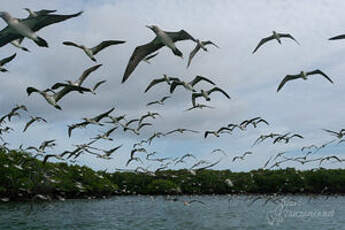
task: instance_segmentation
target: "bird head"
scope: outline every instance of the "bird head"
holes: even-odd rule
[[[0,11],[0,17],[4,19],[5,21],[9,21],[12,17],[11,16],[8,12],[2,11]]]
[[[159,31],[159,27],[155,25],[146,25],[146,27],[150,29],[154,32],[155,32],[155,33]]]

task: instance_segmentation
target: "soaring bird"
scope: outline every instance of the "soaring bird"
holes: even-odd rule
[[[199,75],[197,75],[193,80],[189,82],[181,81],[180,79],[176,80],[174,80],[171,84],[170,89],[170,93],[173,93],[177,86],[182,86],[186,89],[191,91],[194,92],[196,91],[193,87],[198,83],[201,81],[205,81],[213,85],[215,85],[215,83],[207,78]]]
[[[61,22],[80,15],[83,13],[81,12],[70,15],[60,15],[52,14],[42,15],[35,17],[29,17],[25,19],[18,19],[13,17],[6,12],[0,12],[0,16],[7,22],[8,26],[0,31],[0,47],[4,46],[14,40],[20,39],[26,37],[35,41],[40,46],[46,47],[49,45],[44,40],[40,38],[34,33],[45,27],[52,24]]]
[[[37,89],[33,87],[28,87],[26,90],[26,91],[29,97],[33,92],[34,92],[38,93],[43,96],[48,103],[56,108],[56,109],[61,110],[63,109],[56,103],[61,99],[61,98],[65,96],[65,95],[69,92],[64,89],[56,93],[54,91],[53,94],[49,94],[48,92],[52,92],[52,90],[48,89],[47,89],[43,91]]]
[[[69,41],[64,41],[63,44],[67,46],[73,46],[82,49],[85,53],[92,61],[97,62],[96,58],[93,56],[95,55],[102,50],[108,47],[109,46],[121,44],[125,43],[125,41],[117,40],[105,40],[107,41],[103,41],[96,46],[91,48],[86,47],[86,46]]]
[[[321,75],[327,79],[327,80],[333,84],[333,81],[324,73],[320,70],[318,69],[313,71],[307,72],[301,71],[300,74],[294,75],[286,75],[286,77],[282,80],[277,89],[277,92],[281,91],[280,90],[288,81],[300,78],[304,80],[307,80],[309,75],[317,75],[317,74]]]
[[[11,61],[16,57],[16,53],[14,54],[13,55],[8,57],[1,60],[0,61],[0,71],[3,72],[7,72],[8,70],[3,67],[4,65]]]
[[[326,129],[322,129],[322,130],[327,132],[332,135],[337,137],[339,139],[343,138],[345,135],[345,129],[343,129],[338,132]]]
[[[169,77],[165,74],[164,73],[162,78],[160,78],[152,80],[145,90],[144,92],[146,93],[149,89],[155,85],[160,83],[165,82],[169,85],[171,85],[172,82],[175,81],[179,80],[179,78],[173,77]]]
[[[186,40],[190,40],[195,41],[193,37],[185,31],[181,30],[177,32],[168,32],[161,30],[156,24],[151,26],[146,26],[149,28],[156,34],[156,37],[150,42],[146,44],[136,47],[130,59],[125,71],[122,81],[123,84],[135,69],[139,63],[141,61],[151,54],[158,50],[164,46],[168,47],[172,50],[174,54],[181,57],[183,56],[182,52],[177,49],[174,43],[178,41]]]
[[[43,121],[43,122],[47,123],[47,122],[44,118],[40,117],[31,116],[31,120],[28,122],[27,122],[23,131],[24,132],[28,129],[30,125],[31,125],[35,122],[39,122]]]
[[[213,109],[214,107],[202,104],[198,104],[194,105],[191,107],[185,110],[186,111],[190,111],[195,109],[199,109],[208,108]]]
[[[97,88],[95,84],[94,89],[90,89],[82,87],[81,87],[84,82],[89,75],[93,72],[97,70],[98,68],[102,66],[102,64],[98,64],[98,65],[93,66],[85,70],[82,74],[77,80],[73,82],[69,80],[66,80],[67,84],[65,83],[57,83],[52,86],[52,89],[55,90],[61,87],[67,88],[65,87],[70,87],[71,90],[76,90],[80,89],[80,91],[85,91],[94,92],[95,88]]]
[[[206,91],[202,89],[199,93],[193,93],[192,96],[192,103],[194,107],[196,104],[195,100],[197,100],[195,99],[199,97],[203,97],[207,100],[205,101],[209,101],[211,100],[209,96],[212,92],[214,92],[218,91],[222,93],[224,95],[229,99],[230,99],[230,97],[225,91],[218,87],[215,87],[211,89],[207,91]]]
[[[206,47],[204,46],[208,45],[212,45],[218,48],[219,48],[216,44],[211,41],[202,41],[196,40],[197,45],[195,47],[191,52],[189,56],[188,65],[187,63],[187,68],[189,67],[193,58],[196,54],[201,48],[205,51],[207,51]]]
[[[69,127],[68,132],[69,137],[70,137],[73,129],[81,127],[84,127],[90,124],[93,124],[102,126],[103,124],[100,123],[101,120],[107,117],[113,112],[115,108],[114,107],[109,110],[103,113],[91,118],[81,118],[85,121],[84,122],[79,123],[68,126]]]
[[[148,106],[155,104],[164,105],[164,101],[170,98],[170,96],[166,96],[164,97],[159,100],[150,102],[147,104],[145,105]]]
[[[281,38],[289,38],[293,40],[298,44],[299,44],[297,40],[290,34],[277,33],[276,31],[272,31],[273,34],[271,36],[263,38],[258,44],[256,48],[254,49],[253,54],[265,43],[271,40],[276,39],[280,45],[281,43]]]
[[[195,133],[199,133],[199,131],[197,131],[189,129],[182,128],[178,128],[178,129],[173,130],[166,133],[165,136],[168,135],[172,134],[173,133],[178,132],[182,134],[183,133],[188,131],[189,132]]]

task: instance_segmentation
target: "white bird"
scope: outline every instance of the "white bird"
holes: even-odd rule
[[[125,43],[125,41],[115,40],[105,40],[107,41],[103,41],[96,46],[91,48],[86,47],[86,46],[69,41],[64,41],[63,44],[67,46],[73,46],[82,49],[85,53],[92,61],[97,62],[96,58],[93,56],[95,55],[102,50],[108,47],[109,46]]]
[[[23,131],[24,132],[28,129],[30,125],[31,125],[35,122],[39,122],[43,121],[43,122],[47,123],[47,122],[44,118],[40,117],[31,116],[31,120],[28,122],[27,122]]]
[[[165,82],[169,85],[171,85],[172,82],[176,80],[179,80],[179,78],[173,77],[169,77],[165,74],[164,73],[162,78],[160,78],[152,80],[145,90],[144,92],[146,93],[149,89],[155,85],[160,83]]]
[[[192,103],[194,107],[196,104],[196,98],[201,97],[203,97],[207,100],[205,101],[209,101],[211,100],[209,96],[212,92],[216,92],[216,91],[220,92],[224,95],[229,99],[230,99],[230,97],[225,91],[218,87],[215,87],[211,89],[207,91],[206,91],[202,89],[201,90],[199,93],[193,93],[192,96]]]
[[[193,58],[196,54],[201,48],[205,51],[207,51],[206,47],[204,46],[209,45],[213,45],[218,48],[219,48],[216,44],[211,41],[202,41],[196,40],[197,45],[195,47],[191,52],[189,56],[188,65],[187,63],[187,68],[189,67]]]
[[[289,34],[277,33],[276,31],[272,31],[273,34],[271,36],[263,38],[259,43],[255,49],[254,48],[253,54],[265,43],[271,40],[275,39],[277,40],[280,45],[281,43],[281,38],[289,38],[293,40],[298,44],[299,44],[297,40],[291,35]]]
[[[37,40],[39,38],[35,38],[34,32],[36,32],[43,28],[52,24],[58,23],[78,16],[82,14],[82,12],[70,15],[57,15],[53,14],[43,15],[35,17],[30,17],[23,19],[18,19],[11,17],[7,12],[1,12],[0,15],[7,23],[8,20],[8,26],[4,28],[4,29],[0,31],[0,47],[2,47],[14,40],[21,39],[28,36],[33,38]],[[39,41],[40,45],[47,45],[46,43]]]
[[[1,13],[0,11],[0,16],[8,25],[12,30],[14,32],[24,37],[28,38],[32,40],[39,46],[44,47],[48,47],[48,43],[42,38],[37,35],[30,27],[23,23],[18,19],[13,17],[7,12],[2,11]]]
[[[166,96],[164,97],[159,100],[150,102],[145,105],[148,106],[155,104],[164,105],[164,101],[170,98],[170,96]]]
[[[182,86],[186,89],[193,92],[197,91],[193,88],[197,83],[199,83],[201,81],[205,81],[213,85],[215,85],[215,83],[207,78],[199,75],[197,75],[193,80],[189,82],[181,81],[180,79],[176,80],[173,80],[170,87],[170,93],[173,93],[176,87],[178,86]]]
[[[123,84],[135,69],[140,62],[154,52],[165,46],[169,47],[173,52],[176,56],[183,57],[182,52],[177,49],[174,43],[178,41],[186,40],[190,40],[195,41],[193,37],[185,31],[181,30],[177,32],[168,32],[161,30],[156,24],[151,26],[145,26],[151,29],[157,36],[150,42],[146,44],[136,47],[127,65],[122,81]]]
[[[313,71],[307,72],[301,71],[300,74],[294,75],[286,75],[286,77],[282,80],[277,89],[277,92],[281,91],[280,90],[288,81],[293,80],[300,78],[304,80],[307,80],[309,75],[317,75],[317,74],[321,75],[327,79],[327,80],[333,84],[334,82],[324,73],[320,70],[318,69]]]

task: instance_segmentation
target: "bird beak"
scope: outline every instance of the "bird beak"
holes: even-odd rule
[[[152,30],[153,30],[153,27],[148,25],[144,26],[148,28]]]

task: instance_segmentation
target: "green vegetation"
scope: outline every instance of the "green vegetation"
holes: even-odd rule
[[[114,195],[139,194],[223,194],[254,193],[259,194],[275,193],[336,194],[345,194],[345,169],[319,169],[304,171],[299,171],[291,168],[276,170],[254,170],[250,172],[232,172],[228,170],[217,171],[213,170],[204,170],[193,173],[185,169],[160,171],[155,173],[146,173],[124,172],[107,173],[102,171],[96,172],[86,166],[68,165],[64,163],[45,163],[31,157],[26,153],[14,151],[6,152],[0,150],[0,198],[9,198],[10,200],[40,198],[40,194],[49,198],[75,198],[98,197]]]

